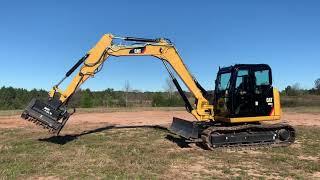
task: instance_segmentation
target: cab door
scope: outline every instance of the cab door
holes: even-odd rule
[[[254,106],[253,110],[256,116],[266,116],[270,115],[273,109],[274,103],[273,91],[272,80],[272,76],[270,67],[264,66],[259,66],[252,68],[252,76],[254,77],[253,88],[254,92],[252,97],[254,102]]]
[[[234,117],[244,117],[253,116],[255,115],[253,111],[253,97],[252,99],[253,91],[253,79],[251,75],[250,77],[250,68],[246,67],[242,67],[240,68],[236,68],[233,79],[232,92],[232,113]]]
[[[219,72],[216,79],[215,88],[214,104],[214,108],[215,112],[214,112],[216,116],[225,117],[229,117],[231,112],[232,104],[231,97],[229,93],[230,91],[230,84],[232,75],[231,71],[225,71],[223,72]]]

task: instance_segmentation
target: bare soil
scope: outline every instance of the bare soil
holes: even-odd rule
[[[105,124],[119,126],[133,126],[154,125],[158,125],[167,127],[171,122],[173,117],[177,117],[188,120],[192,121],[196,120],[192,115],[184,111],[136,111],[134,112],[121,112],[99,113],[81,113],[73,115],[69,120],[66,127],[77,127],[77,129],[82,130],[86,129],[89,127],[97,127]],[[282,119],[290,124],[294,126],[316,126],[320,127],[320,113],[304,113],[288,112],[284,112]],[[0,128],[32,128],[36,127],[34,124],[23,120],[17,115],[13,116],[0,116]]]
[[[284,112],[283,115],[282,119],[287,122],[295,126],[320,126],[320,113],[304,113],[288,112]]]
[[[282,119],[295,126],[300,133],[295,144],[284,148],[259,149],[255,150],[227,150],[207,151],[193,144],[189,146],[167,139],[167,132],[153,128],[135,128],[137,126],[143,126],[158,125],[167,127],[171,123],[173,116],[189,120],[195,120],[191,114],[180,110],[140,110],[142,111],[119,112],[93,112],[77,113],[71,117],[66,126],[59,137],[48,134],[42,129],[30,122],[22,120],[18,115],[0,116],[0,163],[0,176],[9,179],[146,179],[202,179],[240,179],[320,179],[320,154],[319,143],[320,113],[309,113],[285,112]],[[132,127],[134,128],[113,128],[112,126]]]

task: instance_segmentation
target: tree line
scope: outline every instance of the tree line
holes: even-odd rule
[[[320,78],[317,78],[314,83],[314,87],[310,89],[305,89],[301,88],[300,84],[298,83],[296,83],[292,85],[287,86],[281,93],[282,95],[291,96],[309,95],[320,95]]]
[[[102,107],[175,107],[184,106],[184,103],[174,86],[168,78],[163,89],[166,91],[152,92],[143,92],[136,90],[131,90],[130,84],[126,80],[123,90],[119,91],[110,88],[100,91],[92,91],[89,89],[79,90],[74,94],[69,103],[69,107],[81,108]],[[0,90],[0,110],[23,109],[29,102],[32,98],[47,99],[48,95],[47,91],[40,89],[27,90],[20,88],[7,87],[3,86]],[[308,89],[302,89],[298,83],[288,86],[283,90],[281,92],[282,98],[281,98],[283,106],[291,106],[320,105],[320,78],[315,81],[314,88]],[[192,94],[189,92],[185,92],[185,93],[192,103]],[[306,95],[317,95],[317,97],[306,98]],[[300,101],[298,97],[303,97]]]
[[[320,78],[314,81],[314,87],[310,89],[304,89],[297,83],[288,86],[283,90],[281,92],[281,105],[284,107],[320,107]]]
[[[129,92],[123,91],[117,91],[113,89],[108,89],[101,91],[92,91],[88,89],[81,90],[81,89],[74,94],[69,103],[69,107],[79,107],[83,108],[100,107],[140,107],[138,106],[144,107],[153,106],[153,107],[176,106],[184,106],[184,103],[176,91],[172,94],[167,92],[142,92],[134,90]],[[0,87],[0,110],[23,109],[29,102],[33,98],[37,98],[45,100],[48,96],[47,91],[34,89],[32,90],[28,90],[20,88],[6,87]]]

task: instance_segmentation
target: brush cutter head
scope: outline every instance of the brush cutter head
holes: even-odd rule
[[[62,108],[58,106],[52,101],[43,101],[36,99],[32,99],[32,100],[25,109],[21,116],[24,119],[32,122],[43,127],[44,128],[49,130],[49,132],[53,133],[57,135],[58,135],[68,119],[70,115],[66,110],[66,108]]]

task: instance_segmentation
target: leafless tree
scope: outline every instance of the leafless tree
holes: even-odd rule
[[[126,80],[124,85],[125,97],[125,106],[128,107],[128,95],[131,90],[131,88],[130,84],[128,80]]]
[[[285,94],[289,96],[297,96],[302,94],[302,92],[301,87],[299,83],[295,83],[292,85],[290,85],[285,88]]]
[[[174,94],[174,93],[176,90],[176,88],[173,82],[172,83],[172,79],[168,77],[167,79],[166,77],[166,83],[164,87],[165,91],[168,92],[169,98],[171,98]]]
[[[299,83],[295,83],[292,85],[292,89],[296,91],[302,90],[301,89],[301,87]]]
[[[320,78],[316,79],[314,83],[315,83],[315,89],[319,90],[320,92]]]

